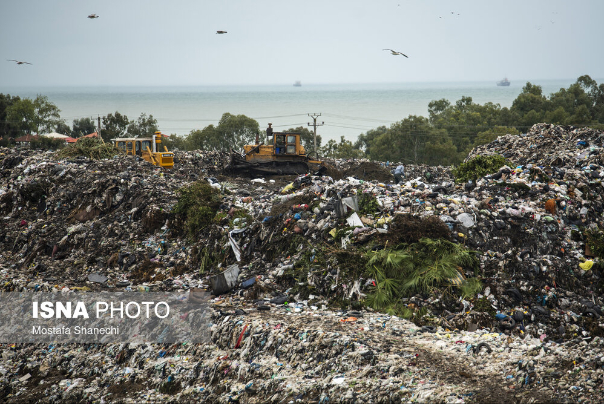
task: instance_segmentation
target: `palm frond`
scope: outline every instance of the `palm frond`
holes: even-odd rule
[[[463,282],[460,288],[462,293],[462,297],[466,299],[474,297],[478,293],[482,290],[482,285],[479,279],[475,278],[470,278]]]

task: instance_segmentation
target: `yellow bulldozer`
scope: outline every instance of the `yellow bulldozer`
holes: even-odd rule
[[[156,131],[151,137],[145,138],[118,138],[112,139],[113,144],[124,151],[127,155],[138,156],[147,161],[157,166],[169,169],[174,167],[174,154],[168,151],[167,147],[163,145],[163,151],[159,151],[162,145],[162,137],[164,136],[160,131]]]
[[[322,161],[314,160],[307,156],[304,148],[300,141],[300,134],[296,133],[274,132],[268,139],[268,144],[259,143],[257,137],[255,145],[245,145],[243,153],[233,152],[231,156],[231,161],[226,171],[235,174],[262,175],[281,175],[304,174],[312,170],[320,172],[324,171],[328,168]]]

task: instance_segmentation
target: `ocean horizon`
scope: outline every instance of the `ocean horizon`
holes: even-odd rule
[[[193,130],[202,129],[210,124],[217,125],[223,113],[242,114],[258,121],[262,130],[271,122],[277,131],[300,126],[311,128],[312,118],[307,114],[322,114],[317,119],[317,133],[323,137],[323,144],[332,139],[338,141],[341,137],[354,142],[360,134],[383,125],[388,126],[411,115],[428,116],[428,105],[430,101],[446,99],[453,103],[465,96],[472,97],[473,102],[480,104],[490,102],[509,108],[527,82],[541,86],[544,95],[548,96],[576,82],[576,78],[553,80],[511,80],[510,87],[498,87],[496,81],[455,82],[377,83],[351,84],[307,84],[302,81],[300,87],[282,84],[265,85],[143,86],[2,86],[0,93],[29,98],[44,95],[61,110],[61,118],[71,125],[74,119],[89,117],[95,119],[117,111],[133,120],[145,113],[157,119],[159,128],[163,133],[184,136]],[[603,80],[595,79],[599,84]]]

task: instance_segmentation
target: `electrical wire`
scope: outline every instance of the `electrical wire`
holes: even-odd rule
[[[382,122],[380,123],[387,122],[394,122],[396,121],[392,121],[380,119],[370,118],[354,117],[342,115],[335,114],[325,113],[324,116],[329,116],[354,120],[368,121],[375,122]]]
[[[286,117],[303,116],[307,116],[307,114],[294,114],[290,115],[273,116],[263,117],[259,117],[251,118],[256,120],[263,119],[279,118]]]
[[[355,129],[368,130],[373,129],[372,127],[360,126],[342,125],[333,124],[329,124],[325,123],[324,126],[338,127],[343,128]]]

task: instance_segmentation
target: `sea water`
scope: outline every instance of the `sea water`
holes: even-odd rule
[[[263,131],[270,121],[277,132],[301,126],[311,129],[313,121],[309,114],[321,114],[317,119],[317,133],[322,136],[323,144],[332,139],[339,142],[341,137],[354,142],[359,135],[380,126],[388,126],[411,115],[428,116],[428,105],[432,100],[446,99],[453,103],[465,96],[472,97],[473,102],[481,104],[492,102],[503,107],[511,107],[514,100],[521,92],[527,80],[511,80],[510,87],[498,87],[495,80],[491,82],[363,84],[304,84],[298,87],[291,85],[241,86],[147,87],[0,87],[0,93],[34,99],[38,94],[44,95],[61,110],[61,116],[70,125],[74,119],[89,117],[97,121],[97,117],[117,112],[135,121],[142,113],[153,116],[158,122],[159,129],[166,134],[186,135],[192,131],[217,124],[224,113],[241,114],[257,120]],[[541,86],[546,97],[574,83],[576,79],[562,80],[528,80],[533,84]]]

